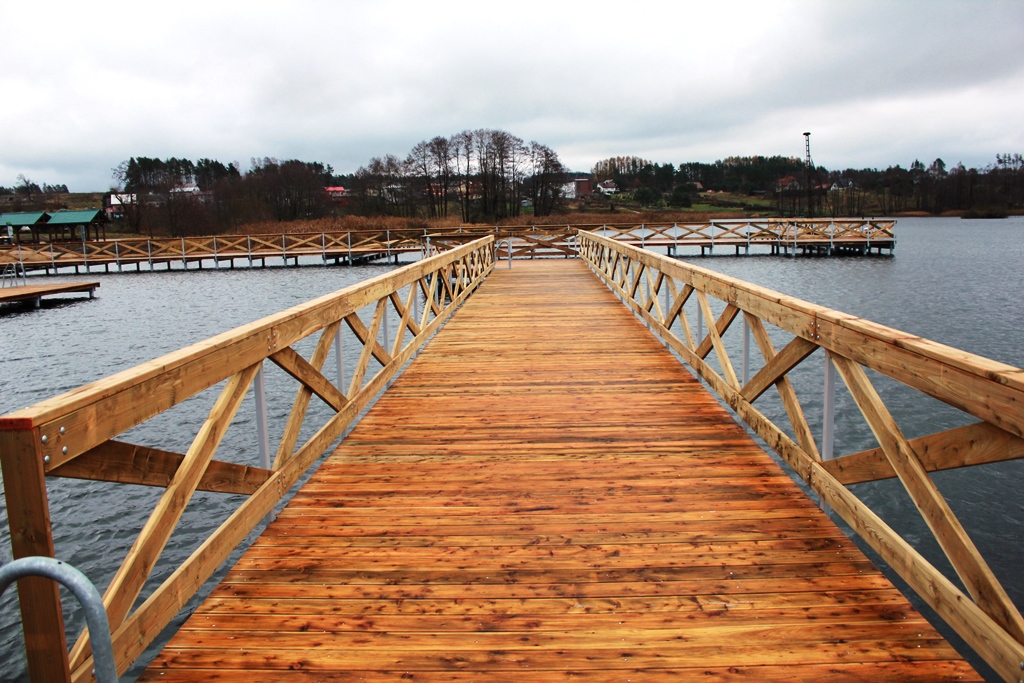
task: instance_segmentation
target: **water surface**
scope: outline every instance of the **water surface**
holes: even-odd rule
[[[383,272],[389,266],[217,269],[87,276],[102,283],[95,300],[70,297],[37,310],[6,308],[0,314],[0,415]],[[900,219],[895,256],[849,257],[727,256],[685,257],[689,262],[1019,367],[1024,366],[1024,308],[1018,300],[1024,289],[1024,217],[1003,220]],[[160,492],[154,489],[56,479],[48,481],[58,556],[74,563],[102,587],[116,569],[109,558],[124,556]],[[937,474],[934,478],[1017,605],[1024,605],[1024,504],[1019,493],[1024,464],[1018,461]],[[952,575],[931,535],[897,481],[857,485],[853,491],[948,574]],[[881,378],[873,378],[904,433],[913,437],[971,422],[957,411]],[[202,492],[195,497],[147,591],[184,559],[239,502]],[[186,449],[216,397],[209,391],[131,431],[124,439],[181,452]],[[0,598],[0,680],[20,680],[25,665],[14,590]],[[813,431],[820,435],[823,363],[818,352],[791,374]],[[853,402],[842,391],[837,397],[837,454],[875,446]],[[217,458],[256,464],[256,439],[251,399],[247,399]],[[273,443],[294,398],[294,385],[282,372],[267,371]],[[0,560],[10,560],[6,513],[0,500]],[[781,424],[786,417],[767,393],[758,406]],[[314,399],[310,424],[329,413]],[[347,344],[344,351],[351,369],[358,346]],[[727,340],[735,353],[738,342],[733,332]],[[76,615],[68,615],[72,628],[81,625]],[[299,347],[307,356],[312,341]]]

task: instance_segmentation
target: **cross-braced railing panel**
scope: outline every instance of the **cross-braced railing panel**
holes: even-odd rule
[[[493,268],[493,238],[487,237],[301,305],[0,418],[0,453],[15,557],[55,554],[44,477],[63,477],[162,487],[163,491],[104,593],[118,669],[122,674],[229,555],[264,518],[306,470],[314,463]],[[92,666],[88,635],[84,632],[66,657],[59,597],[52,585],[26,579],[19,587],[32,680],[92,680]],[[271,365],[296,388],[275,447],[269,442],[266,460],[259,468],[217,457],[225,452],[225,438],[248,395],[256,394],[257,407],[265,394],[262,372]],[[198,490],[243,496],[236,510],[149,595],[142,594],[193,496]],[[192,397],[209,395],[212,405],[184,453],[164,444],[135,444],[124,440],[140,425],[165,414]],[[357,343],[358,355],[346,375],[341,339]],[[337,364],[336,373],[324,368],[332,354]]]
[[[930,477],[929,472],[1024,457],[1024,370],[986,359],[681,262],[595,234],[579,234],[580,255],[614,292],[702,377],[721,398],[937,612],[1006,680],[1018,680],[1024,656],[1024,620]],[[790,377],[800,372],[802,362],[821,348],[851,397],[879,446],[831,459],[832,435],[824,433],[820,450]],[[851,492],[848,484],[898,477],[967,591],[963,592]],[[905,437],[868,373],[877,373],[954,407],[978,422],[913,439]],[[739,323],[750,333],[762,358],[751,367],[746,361],[737,372],[736,344],[724,340]],[[789,425],[777,425],[756,402],[774,386]],[[743,343],[744,361],[751,350]]]
[[[15,263],[37,268],[77,265],[125,264],[147,261],[165,261],[172,260],[199,261],[205,259],[220,260],[245,257],[251,258],[315,256],[331,257],[420,251],[425,230],[419,229],[385,229],[311,233],[295,233],[164,238],[120,238],[108,240],[55,242],[43,244],[31,243],[0,246],[0,264]]]
[[[785,242],[830,242],[846,240],[866,241],[871,239],[890,243],[894,238],[895,221],[883,219],[852,220],[848,219],[752,219],[692,222],[685,222],[574,226],[581,231],[586,231],[623,242],[646,247],[701,245],[743,245]]]

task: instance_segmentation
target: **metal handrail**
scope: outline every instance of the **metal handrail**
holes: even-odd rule
[[[502,244],[505,244],[507,248],[507,253],[508,269],[512,269],[512,239],[510,237],[506,239],[495,242],[495,257],[497,258]]]
[[[58,582],[71,591],[82,607],[91,638],[94,660],[94,674],[98,683],[117,683],[118,679],[114,658],[113,649],[107,614],[100,594],[92,582],[74,566],[49,557],[39,556],[31,556],[15,560],[0,568],[0,596],[4,593],[8,587],[19,579],[30,576],[41,576]]]
[[[5,265],[0,282],[0,287],[17,286],[17,282],[19,275],[19,265],[21,272],[21,276],[23,284],[27,285],[27,273],[23,265],[19,263],[9,263]],[[12,283],[8,285],[9,277]]]

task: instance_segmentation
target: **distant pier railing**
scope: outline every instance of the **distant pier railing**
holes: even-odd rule
[[[290,259],[297,264],[299,258],[319,258],[323,264],[328,262],[352,264],[396,256],[403,253],[422,252],[425,229],[345,231],[313,233],[292,233],[166,238],[128,238],[96,241],[35,243],[0,246],[0,266],[15,264],[26,271],[55,271],[60,268],[84,269],[87,273],[96,267],[108,272],[113,268],[119,272],[127,268],[141,269],[144,264],[150,271],[159,266],[171,267],[178,264],[186,268],[192,263],[201,268],[204,261],[212,261],[215,268],[224,262],[233,268],[237,260],[248,266],[265,265],[268,259],[281,259],[286,265]]]
[[[699,249],[702,255],[732,249],[749,255],[751,247],[765,249],[774,254],[860,254],[892,252],[895,247],[894,219],[752,219],[722,221],[493,226],[467,226],[434,232],[424,229],[399,229],[165,238],[130,238],[77,242],[53,242],[0,245],[0,268],[9,266],[25,272],[56,272],[61,268],[114,271],[183,267],[203,268],[203,263],[212,261],[215,268],[225,265],[265,266],[269,258],[299,264],[300,258],[352,265],[412,253],[431,255],[489,234],[511,246],[513,259],[572,257],[576,255],[576,233],[590,232],[646,249],[664,249],[667,255],[679,255],[687,248]]]
[[[493,238],[486,237],[308,302],[0,418],[0,458],[14,558],[55,555],[46,477],[65,477],[160,487],[165,489],[104,593],[118,673],[122,675],[231,553],[273,509],[275,505],[493,269]],[[87,632],[67,654],[59,590],[47,579],[23,578],[18,587],[32,681],[90,681],[94,674]],[[144,587],[196,490],[241,496],[238,508],[165,581],[137,605]],[[125,442],[120,435],[202,392],[217,399],[186,452]],[[214,459],[251,386],[254,390],[262,464],[258,467]],[[266,436],[263,366],[268,359],[299,385],[279,442],[273,449]],[[298,441],[313,396],[330,406],[331,415],[304,443]],[[341,351],[341,328],[346,327],[361,346],[358,362],[346,378]],[[307,337],[317,340],[308,359],[292,347]],[[324,369],[333,348],[337,375]]]
[[[622,243],[646,249],[664,250],[665,255],[681,255],[688,249],[699,250],[700,255],[731,252],[749,254],[752,247],[773,254],[858,255],[892,253],[896,245],[895,220],[889,219],[763,219],[686,222],[623,223],[512,226],[472,226],[426,235],[434,252],[485,235],[492,235],[511,244],[513,259],[572,257],[577,251],[576,235],[582,233],[598,234]]]
[[[1018,681],[1024,668],[1024,620],[931,478],[929,472],[1024,458],[1024,370],[1006,365],[779,293],[597,234],[579,233],[580,255],[598,276],[671,348],[830,506],[1006,681]],[[849,490],[848,485],[898,477],[966,589],[966,594]],[[966,425],[913,439],[905,437],[867,373],[873,371],[961,410]],[[880,447],[833,458],[836,373],[847,389]],[[795,368],[820,348],[825,356],[825,395],[820,449],[789,377]],[[788,431],[773,422],[755,402],[774,386],[790,424]],[[762,358],[751,361],[751,336]]]
[[[742,250],[748,254],[751,247],[768,247],[771,253],[863,254],[887,250],[891,253],[895,246],[895,220],[889,219],[760,219],[725,221],[654,223],[624,225],[576,226],[579,230],[591,232],[642,248],[665,248],[670,256],[681,248],[692,247],[700,248],[702,254],[732,248],[738,253]]]

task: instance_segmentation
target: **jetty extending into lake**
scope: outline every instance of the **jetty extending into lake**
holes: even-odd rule
[[[1024,621],[931,480],[932,471],[1024,457],[1024,371],[780,294],[601,236],[580,232],[577,257],[498,266],[493,235],[471,242],[0,418],[0,451],[15,557],[54,554],[45,479],[59,475],[166,489],[104,594],[118,671],[126,670],[245,538],[411,359],[411,363],[241,558],[145,673],[145,681],[395,680],[688,680],[928,681],[979,680],[977,675],[677,360],[672,351],[764,442],[1005,680],[1017,680],[1024,657]],[[58,591],[43,579],[25,579],[19,585],[31,673],[36,680],[91,680],[91,644],[84,635],[66,655]],[[241,404],[252,395],[265,404],[260,376],[268,360],[297,382],[290,417],[259,467],[214,458]],[[880,445],[836,458],[828,392],[822,434],[813,433],[788,375],[817,351],[829,386],[845,384]],[[154,591],[142,594],[147,579],[194,490],[234,494],[240,502],[235,512]],[[963,583],[963,590],[853,494],[854,483],[898,477]],[[969,425],[918,438],[904,438],[867,372],[874,371],[963,411]],[[121,441],[121,433],[206,390],[216,400],[185,453]],[[362,344],[355,368],[330,366],[342,326]],[[313,399],[331,406],[331,416],[300,444],[300,430]],[[775,424],[761,408],[769,393],[781,401],[788,425]]]
[[[513,258],[533,258],[575,254],[575,235],[582,231],[609,236],[623,243],[650,249],[664,249],[667,255],[681,255],[698,250],[700,254],[744,253],[849,255],[892,253],[896,244],[893,219],[754,219],[695,222],[498,226],[468,226],[436,233],[423,229],[375,230],[167,238],[130,238],[89,241],[46,242],[0,245],[0,268],[10,264],[26,272],[58,273],[61,269],[73,269],[75,273],[136,271],[178,268],[265,267],[269,260],[283,265],[320,264],[359,264],[382,260],[396,260],[401,254],[429,254],[491,234]]]

